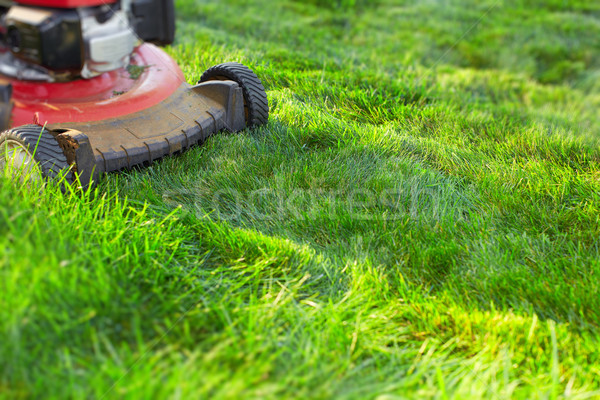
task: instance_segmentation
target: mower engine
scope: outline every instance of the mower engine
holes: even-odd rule
[[[0,0],[0,74],[22,80],[60,82],[82,78],[89,79],[104,73],[126,67],[135,47],[143,41],[165,44],[172,43],[175,33],[173,0],[18,0],[12,1]]]

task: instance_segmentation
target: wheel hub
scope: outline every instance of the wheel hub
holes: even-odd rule
[[[0,169],[5,177],[12,177],[18,174],[21,181],[28,179],[35,181],[40,181],[42,177],[41,171],[32,154],[19,142],[12,140],[6,140],[0,144]]]

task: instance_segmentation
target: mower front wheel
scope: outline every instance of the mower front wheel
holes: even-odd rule
[[[230,62],[228,63],[220,64],[212,67],[205,71],[201,77],[199,83],[216,80],[230,80],[239,84],[242,89],[244,99],[244,103],[246,124],[249,127],[255,127],[268,123],[269,109],[267,97],[264,86],[256,74],[250,69],[244,65],[236,62]]]
[[[63,151],[54,137],[49,131],[37,125],[24,125],[0,133],[0,172],[6,176],[13,176],[20,173],[20,180],[40,181],[44,179],[53,179],[63,177],[70,185],[75,179]]]

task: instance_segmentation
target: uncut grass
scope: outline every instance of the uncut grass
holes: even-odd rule
[[[459,46],[440,58],[489,5],[452,1],[442,8],[427,2],[313,2],[228,2],[226,7],[211,1],[180,1],[179,44],[168,51],[181,63],[191,82],[208,66],[226,60],[240,60],[254,68],[266,84],[272,109],[272,120],[265,128],[211,138],[205,145],[140,171],[108,176],[91,194],[63,196],[50,189],[41,194],[2,180],[0,231],[1,314],[0,387],[4,397],[205,397],[374,398],[380,395],[426,398],[552,397],[589,398],[600,395],[598,361],[598,148],[597,89],[588,83],[597,71],[597,7],[586,2],[500,2],[482,27],[467,34]],[[543,41],[532,41],[538,52],[502,37],[522,38],[533,32]],[[547,22],[540,33],[532,16]],[[559,66],[565,50],[572,65]]]

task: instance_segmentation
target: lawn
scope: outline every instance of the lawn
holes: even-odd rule
[[[193,83],[210,65],[235,60],[251,66],[264,82],[272,109],[269,125],[237,134],[220,134],[182,155],[161,160],[146,169],[107,175],[89,192],[63,195],[55,184],[41,192],[0,179],[0,398],[199,399],[305,398],[376,399],[600,398],[600,2],[588,0],[227,0],[178,0],[178,39],[168,50]]]

